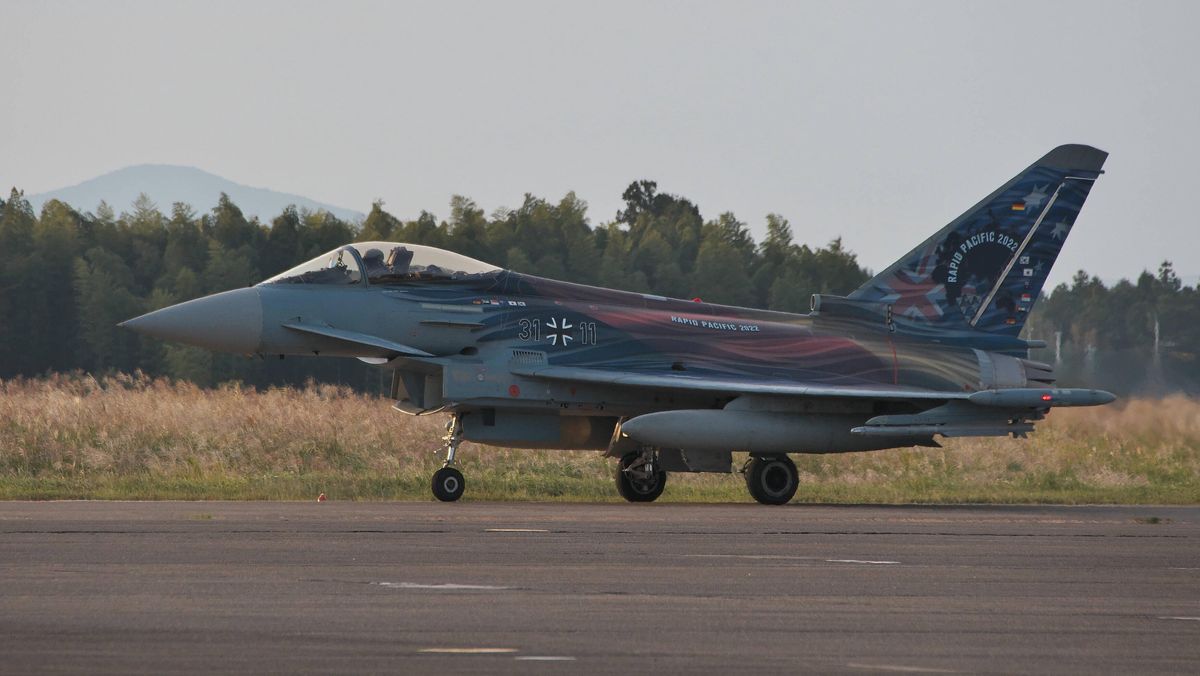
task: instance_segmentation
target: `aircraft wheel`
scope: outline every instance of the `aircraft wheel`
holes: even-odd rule
[[[781,505],[791,500],[798,488],[799,480],[797,468],[787,455],[752,457],[745,469],[745,478],[749,492],[756,501],[762,504]]]
[[[623,498],[630,502],[651,502],[657,499],[663,492],[667,478],[667,473],[654,465],[653,461],[646,459],[640,452],[631,452],[620,459],[615,476],[618,491]]]
[[[439,501],[448,502],[456,501],[461,498],[465,489],[465,479],[460,471],[452,467],[443,467],[434,473],[432,481],[432,492]]]

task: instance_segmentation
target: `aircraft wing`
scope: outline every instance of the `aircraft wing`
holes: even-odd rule
[[[1042,418],[1044,411],[1052,407],[1100,405],[1115,400],[1114,395],[1100,390],[1041,388],[1017,388],[968,392],[936,391],[902,386],[809,384],[774,380],[759,380],[611,371],[584,367],[535,366],[512,369],[517,375],[558,381],[730,395],[754,395],[778,398],[811,397],[925,402],[924,410],[914,414],[877,415],[850,430],[856,437],[925,438],[937,434],[945,436],[1022,436],[1033,429],[1033,422]],[[726,415],[739,403],[736,399],[722,411],[675,411],[647,414],[634,419],[634,424],[642,424],[642,439],[677,439],[700,425],[712,422],[714,415]],[[656,418],[657,427],[648,428],[649,421]],[[734,410],[731,415],[746,415],[745,411]]]
[[[652,374],[581,367],[553,366],[512,367],[514,374],[541,379],[607,385],[735,395],[746,394],[807,397],[839,397],[868,399],[921,400],[937,400],[968,399],[972,393],[936,391],[902,386],[809,384],[777,380],[743,379],[697,376],[682,374]]]
[[[511,369],[514,374],[541,379],[607,385],[649,388],[691,392],[742,395],[747,394],[789,397],[821,397],[913,401],[943,401],[963,400],[978,407],[1004,409],[1041,409],[1066,406],[1090,406],[1106,404],[1114,400],[1115,396],[1102,390],[1066,388],[1014,388],[973,391],[941,391],[901,386],[875,385],[838,385],[803,383],[780,380],[748,379],[641,373],[580,367],[552,366],[519,366]]]

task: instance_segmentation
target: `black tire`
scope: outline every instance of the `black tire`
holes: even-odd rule
[[[435,472],[432,479],[432,493],[440,502],[454,502],[461,498],[465,489],[465,479],[460,471],[452,467],[443,467]]]
[[[785,455],[753,457],[745,468],[745,478],[748,490],[753,498],[761,504],[782,505],[790,501],[797,491],[799,483],[798,472],[793,462]]]
[[[649,472],[638,469],[643,461],[640,453],[632,452],[621,458],[618,464],[615,476],[618,491],[623,498],[630,502],[652,502],[658,498],[664,490],[668,473],[655,467]],[[632,466],[634,469],[628,472]]]

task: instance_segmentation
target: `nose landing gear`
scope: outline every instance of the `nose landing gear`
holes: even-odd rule
[[[454,466],[457,449],[462,440],[462,427],[458,414],[453,414],[447,428],[447,433],[443,438],[446,457],[443,467],[436,471],[432,478],[432,490],[434,497],[443,502],[453,502],[461,498],[465,489],[465,480],[462,473]]]

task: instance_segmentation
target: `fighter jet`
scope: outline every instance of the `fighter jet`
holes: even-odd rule
[[[432,492],[439,501],[459,500],[466,485],[455,459],[462,440],[503,447],[602,450],[616,459],[616,488],[631,503],[658,499],[671,472],[742,472],[752,498],[767,505],[791,501],[801,482],[789,453],[835,453],[937,445],[936,437],[1024,436],[1054,407],[1106,404],[1115,398],[1105,391],[1056,387],[1053,366],[1028,358],[1043,343],[1020,338],[1021,329],[1108,154],[1091,147],[1067,144],[1049,152],[848,296],[813,295],[810,314],[792,314],[599,288],[532,276],[429,246],[391,242],[350,243],[248,288],[231,290],[158,310],[120,324],[145,335],[216,350],[264,357],[300,355],[357,358],[391,371],[394,409],[409,416],[448,414],[444,465],[432,477]],[[745,466],[734,468],[733,452],[749,454]]]

